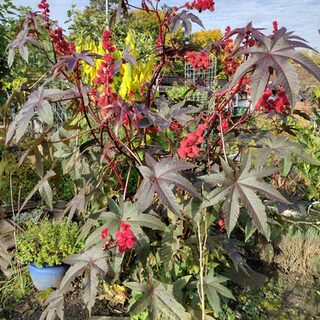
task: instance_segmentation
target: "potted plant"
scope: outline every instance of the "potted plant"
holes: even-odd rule
[[[55,222],[51,220],[45,219],[38,223],[28,222],[24,232],[18,235],[17,240],[17,257],[22,264],[28,264],[30,275],[35,286],[40,291],[49,288],[54,288],[58,287],[64,275],[68,268],[68,266],[62,263],[63,259],[70,255],[77,253],[81,250],[83,245],[81,242],[77,242],[77,238],[79,233],[79,228],[77,222],[68,223],[65,219],[59,222]]]

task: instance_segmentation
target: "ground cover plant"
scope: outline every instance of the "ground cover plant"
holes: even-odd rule
[[[49,208],[54,208],[54,194],[59,183],[72,178],[74,196],[63,212],[70,224],[75,219],[81,226],[78,243],[84,242],[84,251],[67,257],[62,261],[70,266],[59,287],[48,296],[40,319],[64,319],[64,299],[73,291],[75,282],[82,287],[83,299],[90,317],[97,298],[108,301],[108,314],[126,316],[136,319],[213,319],[221,317],[228,302],[235,300],[226,271],[235,271],[235,281],[246,274],[254,278],[252,267],[246,259],[246,243],[273,248],[295,219],[283,219],[282,210],[298,206],[299,200],[287,192],[296,170],[306,163],[315,171],[320,163],[316,157],[306,152],[302,141],[296,137],[293,121],[296,115],[294,108],[299,95],[299,82],[295,67],[300,65],[320,80],[320,67],[296,49],[311,48],[303,39],[274,22],[271,35],[249,23],[244,27],[232,29],[227,27],[222,38],[199,51],[189,50],[187,42],[176,41],[178,33],[190,37],[193,23],[204,27],[196,12],[214,11],[214,1],[191,1],[180,7],[161,6],[161,1],[142,1],[139,9],[126,1],[121,1],[111,18],[109,28],[104,30],[99,43],[87,37],[85,41],[69,42],[62,29],[51,20],[48,1],[41,0],[38,12],[28,12],[15,37],[8,46],[8,63],[11,68],[19,55],[30,65],[29,50],[34,47],[43,55],[49,68],[31,84],[12,92],[6,105],[5,147],[24,146],[19,165],[30,159],[39,180],[20,207],[20,212],[31,197],[38,192]],[[185,81],[186,93],[178,102],[159,94],[159,87],[166,73],[175,74],[176,61],[191,64],[195,71],[206,71],[214,54],[220,60],[227,83],[218,89],[207,87],[200,76],[195,82]],[[113,27],[118,19],[125,19],[132,8],[156,18],[158,36],[147,51],[137,47],[139,35],[130,29],[121,42],[113,40]],[[231,103],[236,95],[245,92],[250,103],[243,114],[234,116]],[[197,90],[208,93],[208,108],[187,99],[187,93]],[[14,105],[22,89],[25,98],[14,115],[9,105]],[[56,104],[64,110],[64,117],[57,116]],[[33,131],[33,142],[24,143]]]

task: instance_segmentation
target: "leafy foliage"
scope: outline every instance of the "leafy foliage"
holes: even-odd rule
[[[274,155],[278,159],[286,158],[286,161],[291,161],[292,155],[296,155],[309,163],[316,165],[319,165],[320,163],[310,155],[303,150],[303,146],[298,143],[289,140],[288,137],[282,136],[275,136],[269,133],[257,141],[257,145],[259,148],[257,154],[257,158],[256,162],[258,167],[263,166],[267,161],[270,155]]]
[[[211,306],[213,310],[218,313],[221,309],[220,307],[220,303],[219,294],[228,298],[233,299],[234,299],[234,297],[229,289],[222,285],[221,283],[225,282],[229,279],[228,278],[221,276],[214,276],[214,272],[212,268],[204,278],[204,287],[205,293]]]
[[[252,218],[255,224],[264,235],[269,239],[268,232],[267,217],[264,205],[255,192],[263,194],[270,198],[281,202],[288,203],[288,201],[275,189],[266,183],[257,180],[270,175],[278,171],[276,167],[266,167],[262,169],[250,170],[252,165],[250,154],[243,158],[240,167],[233,164],[231,166],[221,159],[223,172],[218,174],[211,174],[200,178],[212,186],[219,186],[207,195],[207,201],[203,202],[203,207],[207,207],[218,203],[224,200],[225,223],[228,234],[230,235],[236,224],[240,213],[240,206],[239,201],[241,201],[247,210],[248,215]]]
[[[157,194],[161,202],[165,205],[172,211],[179,215],[180,210],[172,190],[172,185],[179,187],[198,197],[200,197],[197,191],[190,182],[179,174],[177,173],[180,171],[194,168],[193,164],[178,160],[173,160],[169,158],[164,158],[157,162],[148,154],[146,154],[146,162],[147,166],[142,166],[138,167],[144,178],[136,194],[136,197],[139,211],[143,212],[152,204],[155,192]]]
[[[37,267],[42,267],[46,265],[52,266],[61,264],[64,258],[80,251],[84,244],[80,242],[76,244],[76,242],[79,232],[79,226],[74,222],[68,225],[65,220],[60,223],[53,223],[48,220],[43,220],[37,224],[31,221],[27,223],[26,230],[18,236],[17,243],[17,257],[22,264],[34,263]]]
[[[140,128],[147,128],[151,126],[151,125],[158,126],[163,130],[165,130],[169,128],[173,121],[177,121],[179,125],[184,126],[193,119],[190,114],[195,114],[200,112],[201,108],[194,107],[184,100],[176,104],[169,106],[169,101],[161,96],[159,99],[154,102],[157,104],[157,112],[151,111],[147,109],[142,110],[144,117],[139,120],[138,124]]]
[[[270,78],[270,69],[272,74],[274,70],[278,81],[285,90],[293,108],[299,92],[299,83],[297,74],[291,60],[302,66],[320,80],[320,68],[311,60],[302,54],[294,50],[295,47],[300,47],[305,45],[304,40],[289,41],[291,34],[284,28],[280,28],[271,38],[259,33],[255,32],[254,37],[260,46],[254,46],[250,48],[242,49],[236,53],[237,56],[245,54],[250,56],[237,70],[229,86],[233,86],[247,73],[253,71],[251,78],[251,83],[252,105],[255,106],[262,95]]]
[[[147,248],[143,248],[145,242],[148,242],[148,238],[142,228],[145,227],[154,230],[159,230],[161,231],[165,229],[165,224],[153,213],[140,213],[137,209],[137,205],[128,201],[125,202],[121,201],[119,206],[113,199],[109,198],[108,201],[110,211],[106,212],[102,212],[94,214],[93,218],[104,224],[91,233],[86,242],[86,247],[90,247],[102,241],[99,237],[100,233],[104,228],[108,228],[108,229],[111,234],[115,234],[120,228],[121,223],[125,223],[130,224],[133,232],[138,238],[143,249],[145,250]]]
[[[38,89],[30,94],[29,98],[23,106],[19,113],[18,113],[8,129],[6,139],[7,143],[11,142],[14,137],[16,144],[20,140],[26,131],[31,120],[36,113],[43,122],[49,125],[53,125],[53,111],[48,99],[55,96],[62,96],[62,91],[58,89],[45,89],[42,85]]]
[[[126,286],[135,291],[141,293],[140,299],[131,306],[130,310],[133,315],[137,314],[147,308],[149,312],[149,319],[155,319],[153,320],[161,319],[161,316],[164,316],[170,319],[183,320],[191,319],[181,304],[176,301],[170,288],[165,289],[164,284],[159,283],[157,284],[151,281],[147,284],[127,283]]]
[[[104,251],[93,248],[81,254],[75,255],[68,257],[63,261],[71,266],[67,272],[61,283],[60,288],[62,289],[69,284],[76,277],[84,271],[88,271],[84,278],[84,289],[83,298],[84,302],[88,309],[91,315],[91,310],[95,302],[96,295],[97,293],[98,275],[106,274],[109,269],[105,258],[107,257],[109,253]]]
[[[64,317],[63,304],[64,302],[63,295],[72,289],[70,286],[73,280],[85,274],[83,281],[84,281],[84,287],[83,300],[89,311],[91,317],[91,309],[95,302],[97,292],[98,278],[99,275],[105,275],[109,270],[106,259],[109,255],[109,251],[104,251],[100,248],[94,247],[89,250],[81,254],[76,254],[64,259],[64,263],[69,264],[70,267],[63,278],[60,284],[60,287],[49,296],[45,303],[47,306],[40,319],[43,320],[49,320],[53,319],[57,316],[62,320]]]
[[[29,13],[8,48],[10,65],[15,60],[14,69],[22,65],[27,68],[25,61],[33,61],[28,67],[32,77],[20,73],[16,81],[6,85],[8,100],[1,110],[4,117],[0,140],[4,148],[21,151],[20,165],[29,159],[40,180],[20,207],[20,212],[38,190],[50,209],[54,206],[55,190],[63,188],[63,180],[70,179],[74,196],[61,213],[68,216],[68,223],[75,219],[82,225],[75,247],[85,244],[84,252],[63,259],[71,265],[60,286],[46,301],[46,308],[41,319],[63,318],[64,296],[71,291],[75,281],[83,280],[84,300],[90,314],[98,293],[100,276],[107,282],[105,288],[124,288],[125,282],[131,290],[118,305],[112,298],[106,301],[115,313],[154,319],[212,319],[213,312],[217,318],[221,305],[220,296],[233,299],[232,292],[223,285],[228,279],[217,274],[233,274],[234,281],[254,273],[246,259],[248,245],[264,238],[259,236],[258,230],[271,239],[270,233],[282,233],[282,224],[289,223],[280,217],[282,213],[264,205],[265,198],[289,204],[282,194],[289,190],[291,175],[296,167],[294,155],[314,166],[317,162],[304,153],[302,147],[292,140],[287,95],[294,107],[299,85],[293,63],[297,63],[319,78],[319,67],[294,49],[308,46],[305,41],[282,28],[268,36],[250,24],[229,32],[216,44],[200,44],[206,48],[199,56],[189,38],[193,22],[203,27],[201,20],[187,10],[215,10],[213,1],[186,3],[178,8],[165,5],[160,9],[159,1],[141,1],[141,11],[129,12],[130,4],[126,0],[116,1],[119,5],[112,13],[109,28],[103,31],[105,16],[92,8],[104,8],[104,1],[94,0],[83,15],[79,14],[73,28],[76,32],[69,37],[50,20],[47,2],[42,0],[37,14]],[[269,133],[261,132],[259,111],[254,108],[269,80],[275,73],[284,99],[277,98],[277,107],[266,118]],[[171,101],[162,96],[162,89],[168,74],[178,75],[191,55],[196,75],[195,81],[174,78],[175,83],[184,83],[183,93]],[[234,79],[223,88],[207,83],[206,77],[197,66],[208,66],[210,54],[221,55],[218,68]],[[230,112],[236,100],[252,92],[252,105],[241,115]],[[184,101],[196,90],[208,94],[207,108],[201,108],[196,100]],[[235,229],[234,234],[245,242],[225,238]],[[127,15],[141,18],[126,24]],[[27,130],[35,121],[38,125],[34,133]],[[271,158],[280,168],[266,166]],[[270,89],[263,98],[274,99]],[[50,244],[58,237],[50,235]],[[136,30],[127,30],[128,24]],[[23,58],[17,59],[17,50]],[[244,133],[248,138],[244,144]]]

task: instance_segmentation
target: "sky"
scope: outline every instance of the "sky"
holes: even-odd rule
[[[258,27],[266,28],[270,31],[274,20],[278,21],[279,27],[284,26],[290,31],[295,31],[297,35],[301,36],[307,40],[311,46],[320,50],[320,35],[317,30],[320,29],[320,0],[215,0],[215,10],[213,13],[209,12],[200,13],[200,17],[203,22],[206,29],[214,29],[218,28],[222,30],[229,25],[233,28],[245,26],[248,22],[253,21],[253,26]],[[51,10],[51,17],[58,20],[60,24],[66,28],[64,24],[67,11],[74,3],[79,10],[83,10],[90,0],[48,0]],[[19,5],[30,6],[35,10],[40,0],[13,0],[14,4]],[[162,0],[160,3],[171,5],[182,5],[187,0],[180,0],[166,1]],[[142,1],[132,0],[131,4],[138,4]],[[194,32],[200,28],[194,26]]]

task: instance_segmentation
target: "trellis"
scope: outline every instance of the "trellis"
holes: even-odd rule
[[[214,57],[210,59],[210,67],[205,71],[204,72],[201,68],[197,71],[194,70],[192,65],[187,63],[185,65],[185,79],[190,82],[195,83],[200,79],[205,84],[207,88],[212,88],[217,74],[217,61],[216,57]],[[210,92],[206,91],[202,94],[198,89],[197,91],[192,93],[188,95],[188,99],[189,99],[200,102],[203,106],[207,106],[208,101],[210,94]]]

